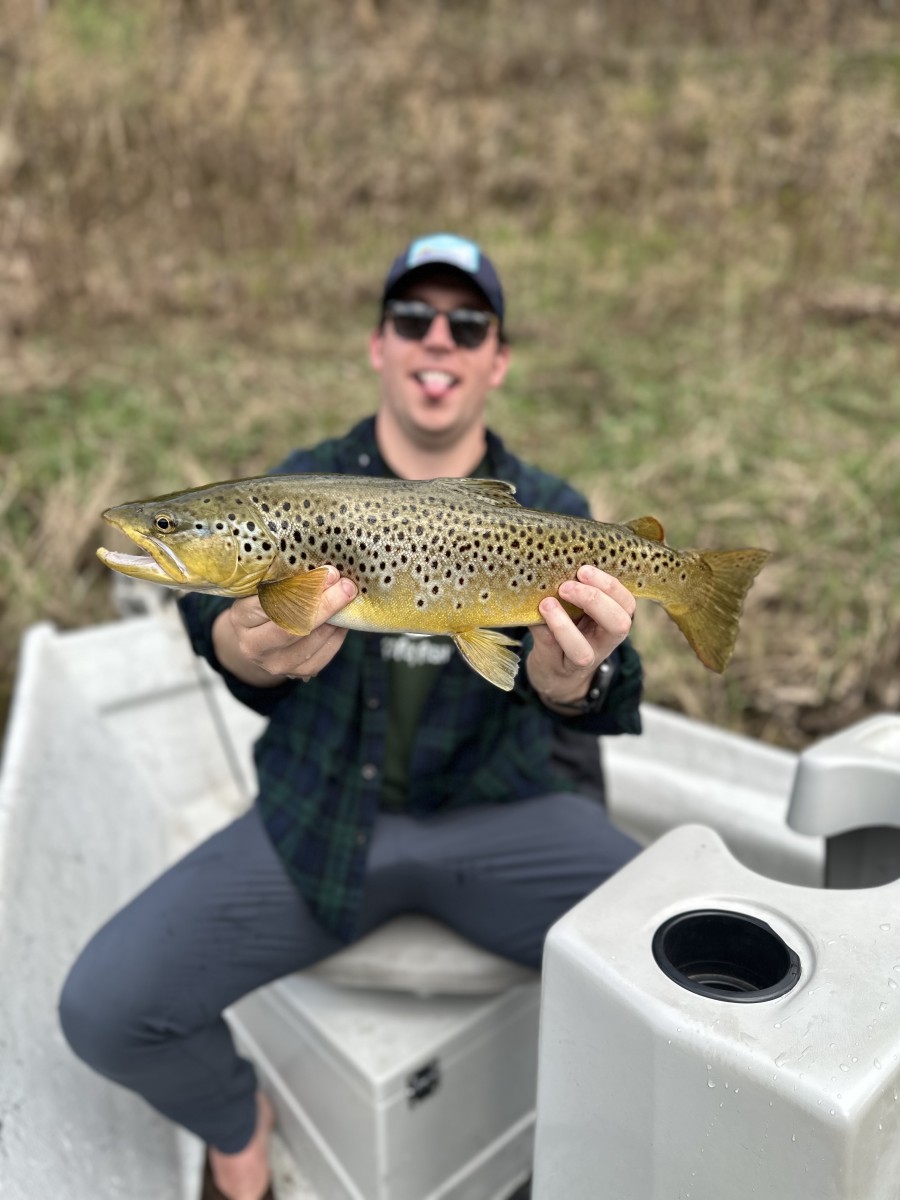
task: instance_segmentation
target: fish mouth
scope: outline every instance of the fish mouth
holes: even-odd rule
[[[115,515],[115,510],[108,510],[101,515],[109,523],[120,529],[146,553],[138,555],[109,550],[104,547],[97,548],[97,557],[109,568],[128,576],[171,586],[184,587],[188,582],[190,573],[172,549],[151,535],[134,530],[121,516]]]

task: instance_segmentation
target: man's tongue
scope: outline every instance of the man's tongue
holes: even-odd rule
[[[444,372],[428,371],[419,373],[418,379],[427,397],[433,400],[438,400],[447,395],[454,383],[453,377]]]

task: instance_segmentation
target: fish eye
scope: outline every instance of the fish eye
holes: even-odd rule
[[[169,532],[175,529],[176,523],[174,518],[171,514],[165,513],[160,513],[154,519],[154,525],[157,530],[164,533]]]

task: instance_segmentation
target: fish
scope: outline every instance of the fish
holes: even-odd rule
[[[501,480],[469,478],[409,480],[346,475],[275,475],[227,481],[109,508],[101,515],[144,551],[139,556],[98,548],[99,559],[115,572],[179,589],[237,598],[255,595],[270,620],[299,637],[311,632],[331,565],[357,585],[357,596],[330,620],[333,625],[368,632],[450,636],[465,661],[489,682],[506,691],[513,689],[519,664],[517,641],[502,630],[544,623],[537,605],[587,563],[616,576],[633,596],[661,603],[706,668],[722,673],[732,654],[745,595],[770,552],[762,549],[680,550],[667,546],[660,522],[649,515],[620,525],[522,507],[515,498],[515,486]],[[561,600],[568,614],[577,620],[582,610]]]

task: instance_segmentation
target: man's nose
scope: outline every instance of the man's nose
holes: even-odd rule
[[[447,350],[453,349],[455,345],[451,332],[448,317],[442,313],[438,313],[433,320],[423,341],[424,345],[430,349]]]

